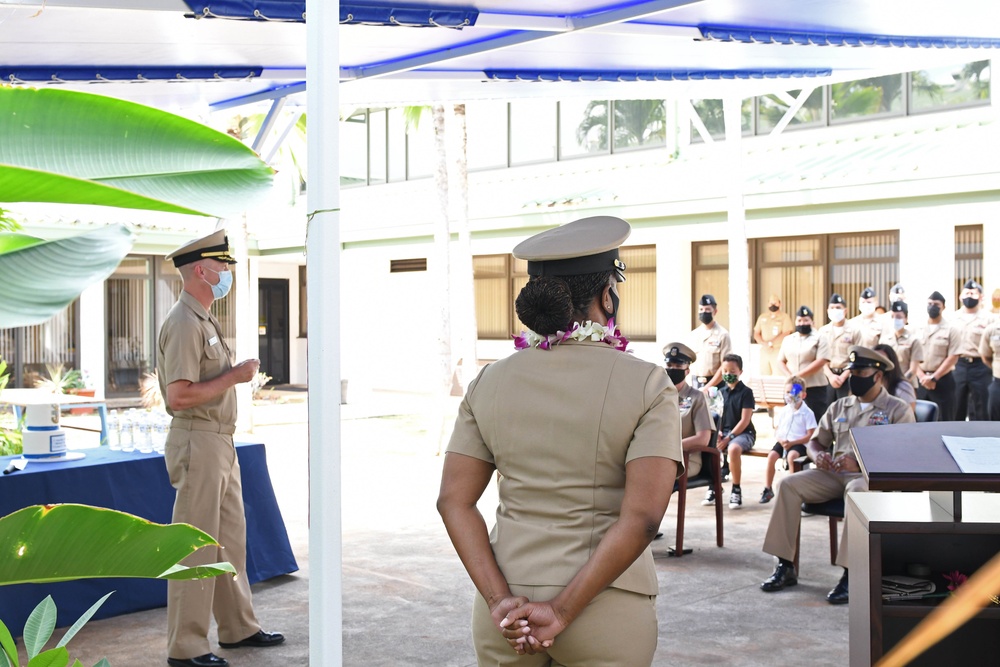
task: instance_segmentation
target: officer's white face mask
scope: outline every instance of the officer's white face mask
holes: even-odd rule
[[[869,302],[861,302],[859,305],[859,309],[862,315],[867,316],[871,315],[875,312],[876,304]]]
[[[827,312],[828,317],[831,322],[838,323],[844,320],[845,316],[845,310],[837,308],[830,308]]]
[[[231,288],[233,280],[232,274],[229,270],[217,271],[207,267],[202,267],[219,275],[219,282],[214,285],[205,281],[210,287],[212,291],[214,299],[218,300],[224,298],[229,292]]]

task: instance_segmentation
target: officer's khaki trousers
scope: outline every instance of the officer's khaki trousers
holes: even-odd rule
[[[203,547],[181,562],[188,566],[212,563],[227,560],[237,571],[237,577],[224,574],[214,578],[168,582],[168,657],[186,659],[209,653],[208,633],[211,615],[215,614],[220,642],[237,642],[261,630],[253,610],[250,588],[246,576],[246,530],[240,472],[232,437],[224,434],[171,427],[165,447],[165,460],[171,483],[177,491],[172,521],[192,524],[216,538],[223,548]]]
[[[766,376],[771,375],[783,375],[778,366],[778,358],[779,348],[769,347],[765,344],[760,346],[760,370],[761,374]]]
[[[816,503],[846,496],[847,491],[867,491],[867,485],[861,473],[840,473],[816,469],[808,469],[785,477],[779,483],[763,547],[764,552],[789,560],[794,560],[797,538],[801,521],[801,506],[803,502]],[[848,564],[848,519],[845,512],[836,564],[846,568]]]
[[[480,667],[510,666],[523,667],[639,667],[651,665],[657,642],[657,626],[655,597],[608,587],[596,596],[587,608],[557,637],[547,653],[520,656],[515,653],[494,623],[482,595],[475,595],[473,613],[473,637]],[[550,600],[561,591],[563,587],[510,585],[513,594],[534,601]]]

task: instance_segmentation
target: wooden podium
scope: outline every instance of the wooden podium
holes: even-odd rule
[[[962,492],[1000,491],[1000,473],[962,473],[940,438],[943,434],[964,437],[1000,437],[1000,422],[929,422],[852,429],[849,435],[871,491],[902,491],[911,493],[850,493],[846,510],[850,515],[850,667],[874,664],[940,602],[940,598],[900,602],[883,602],[881,595],[882,575],[908,575],[907,566],[918,562],[928,567],[939,591],[947,591],[941,574],[957,570],[969,576],[1000,550],[1000,495]],[[975,618],[911,664],[916,665],[970,664],[995,664],[1000,633],[1000,606],[982,610]]]

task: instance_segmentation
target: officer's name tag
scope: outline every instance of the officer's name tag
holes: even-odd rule
[[[209,345],[213,346],[218,344],[219,340],[217,336],[212,336],[208,341]]]

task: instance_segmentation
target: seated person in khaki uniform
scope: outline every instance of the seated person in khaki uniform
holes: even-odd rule
[[[865,491],[867,487],[850,444],[848,431],[853,427],[915,422],[913,412],[905,402],[890,395],[883,386],[882,378],[885,371],[892,368],[891,362],[882,354],[864,347],[851,346],[847,366],[851,371],[849,382],[852,396],[835,401],[823,416],[807,450],[816,467],[786,477],[778,487],[776,499],[762,550],[777,557],[778,561],[773,574],[760,585],[764,592],[773,592],[798,583],[793,562],[801,519],[800,509],[803,502],[817,503],[844,496],[851,491]],[[845,517],[836,563],[845,569],[841,580],[826,596],[831,605],[848,603],[848,529],[849,517]]]
[[[658,582],[650,545],[667,506],[673,485],[666,482],[683,470],[677,393],[663,369],[624,352],[627,343],[612,324],[619,307],[617,283],[625,278],[618,248],[631,231],[627,221],[600,215],[555,228],[521,242],[512,253],[527,262],[529,280],[516,299],[517,316],[529,329],[516,342],[519,351],[484,368],[469,388],[462,403],[445,459],[437,506],[455,548],[477,590],[473,605],[473,640],[480,665],[651,665],[657,642],[656,598]],[[497,522],[490,534],[476,504],[499,471]]]
[[[715,423],[710,413],[704,393],[693,388],[686,381],[690,371],[690,364],[696,360],[696,354],[687,346],[679,342],[670,342],[664,348],[666,373],[677,388],[682,430],[682,446],[685,451],[690,451],[694,447],[703,447],[709,444],[712,432],[715,428]],[[689,478],[698,475],[702,467],[701,455],[697,453],[689,457],[686,469]]]

